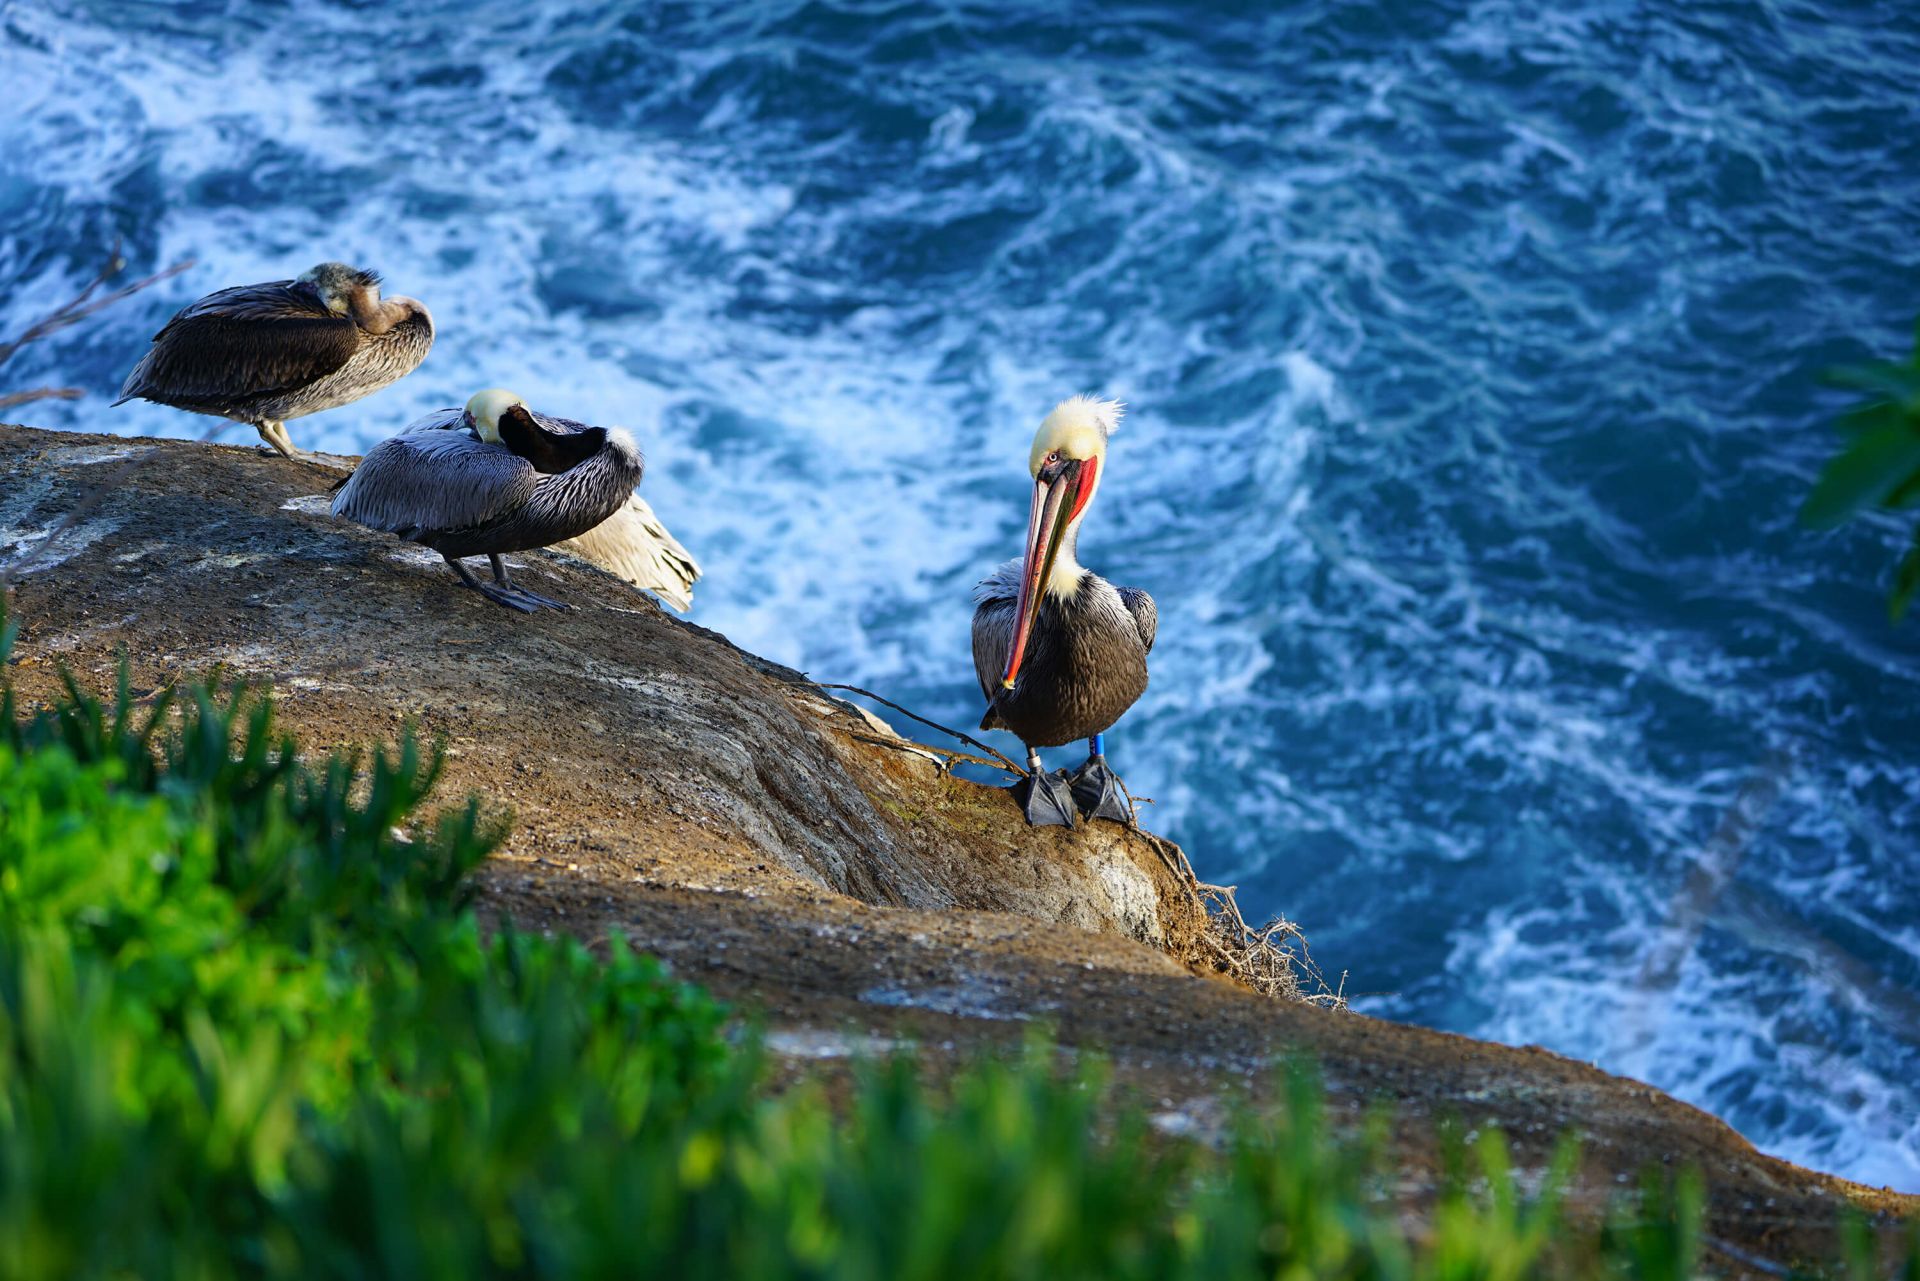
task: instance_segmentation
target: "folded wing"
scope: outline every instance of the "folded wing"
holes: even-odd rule
[[[430,426],[423,420],[370,450],[333,500],[332,515],[412,539],[420,534],[474,528],[526,506],[540,478],[531,464],[502,447],[478,441],[465,432]]]
[[[205,297],[177,314],[155,337],[152,345],[127,378],[119,400],[139,397],[206,408],[243,407],[248,400],[303,388],[341,369],[360,348],[364,335],[350,318],[330,312],[310,289],[288,281],[230,288]]]
[[[1143,589],[1127,587],[1117,589],[1122,602],[1133,619],[1145,651],[1151,653],[1157,634],[1157,607],[1151,596]]]

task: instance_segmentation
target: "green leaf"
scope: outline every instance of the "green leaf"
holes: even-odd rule
[[[1901,510],[1920,505],[1920,473],[1911,476],[1883,500],[1883,507],[1895,510]]]
[[[1836,424],[1846,435],[1857,436],[1875,430],[1907,426],[1913,421],[1912,416],[1901,405],[1889,400],[1870,400],[1844,412],[1836,420]]]
[[[1827,464],[1802,509],[1803,522],[1818,527],[1834,526],[1852,515],[1882,503],[1920,473],[1920,434],[1904,426],[1878,428],[1861,436]]]
[[[1920,365],[1888,362],[1866,365],[1836,367],[1826,372],[1828,380],[1837,385],[1851,387],[1885,396],[1911,409],[1920,406]]]
[[[1916,592],[1920,590],[1920,527],[1916,527],[1912,542],[1896,568],[1888,605],[1890,621],[1898,623],[1906,612]]]

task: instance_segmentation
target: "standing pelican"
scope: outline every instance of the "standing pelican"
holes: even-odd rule
[[[253,424],[266,444],[287,458],[309,457],[294,448],[284,426],[286,420],[342,406],[396,381],[419,366],[435,339],[433,321],[425,305],[404,295],[381,300],[379,274],[328,261],[295,279],[228,288],[206,296],[179,312],[155,335],[152,345],[128,376],[116,405],[137,397],[191,411]]]
[[[1035,482],[1024,556],[1005,563],[976,587],[972,640],[977,677],[989,705],[979,727],[1009,729],[1027,745],[1030,775],[1014,786],[1030,823],[1072,826],[1076,809],[1090,818],[1131,821],[1131,808],[1104,755],[1104,734],[1148,687],[1147,658],[1155,639],[1158,613],[1150,596],[1141,589],[1117,588],[1077,563],[1075,555],[1079,526],[1097,490],[1110,436],[1123,412],[1120,403],[1081,396],[1060,403],[1041,423],[1030,453],[1030,470]],[[1073,775],[1043,772],[1037,747],[1060,745],[1086,737],[1090,757]]]
[[[438,551],[464,583],[496,603],[524,612],[569,606],[515,585],[508,576],[501,554],[545,547],[585,534],[625,507],[642,475],[642,456],[626,430],[593,427],[532,412],[513,392],[491,388],[474,394],[463,410],[443,410],[424,417],[370,451],[335,494],[332,515],[395,534]],[[485,554],[491,562],[493,583],[480,582],[459,562],[462,557]]]

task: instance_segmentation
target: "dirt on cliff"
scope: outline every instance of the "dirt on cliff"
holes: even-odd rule
[[[308,750],[389,740],[409,721],[450,746],[444,797],[473,791],[514,811],[513,835],[479,875],[487,913],[597,941],[616,930],[723,997],[763,1013],[774,1050],[811,1071],[842,1071],[851,1054],[912,1043],[933,1068],[1049,1026],[1063,1046],[1107,1054],[1122,1085],[1148,1101],[1164,1131],[1207,1137],[1235,1099],[1264,1092],[1276,1057],[1300,1050],[1318,1061],[1340,1116],[1391,1104],[1413,1204],[1434,1185],[1433,1119],[1503,1127],[1522,1167],[1542,1167],[1564,1131],[1585,1139],[1576,1201],[1596,1208],[1646,1166],[1697,1165],[1709,1181],[1709,1237],[1720,1272],[1763,1274],[1833,1256],[1836,1215],[1847,1202],[1885,1216],[1920,1214],[1920,1199],[1862,1187],[1762,1155],[1721,1122],[1656,1090],[1536,1048],[1514,1049],[1265,996],[1211,974],[1206,914],[1169,846],[1115,826],[1030,830],[1002,792],[955,778],[869,717],[590,568],[543,552],[509,558],[523,581],[578,608],[521,617],[459,588],[438,557],[326,516],[325,492],[340,473],[236,448],[0,428],[0,566],[21,556],[63,518],[72,526],[20,574],[9,607],[21,629],[12,679],[27,698],[51,696],[64,666],[92,685],[108,685],[123,654],[140,689],[217,672],[272,685],[284,722]]]

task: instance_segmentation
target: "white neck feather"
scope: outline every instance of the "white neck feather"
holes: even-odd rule
[[[1070,598],[1078,592],[1081,580],[1087,571],[1077,562],[1076,549],[1080,519],[1076,519],[1065,531],[1050,575],[1044,586],[1045,594],[1064,599]],[[1081,519],[1086,514],[1083,509]]]

